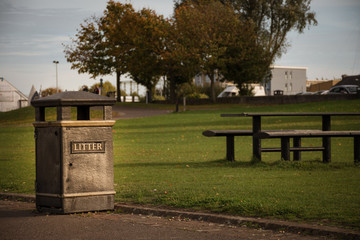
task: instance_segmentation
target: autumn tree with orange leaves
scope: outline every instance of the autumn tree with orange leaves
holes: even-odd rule
[[[161,15],[157,15],[153,10],[145,8],[136,12],[131,5],[113,1],[109,1],[103,16],[98,18],[94,17],[85,20],[70,44],[65,46],[65,57],[79,73],[89,73],[93,78],[103,75],[116,73],[117,91],[118,102],[120,99],[120,78],[121,74],[127,74],[138,83],[146,87],[150,101],[156,84],[161,76],[166,76],[170,84],[172,101],[177,98],[176,90],[183,84],[191,81],[197,73],[203,72],[210,77],[212,92],[211,97],[214,103],[216,99],[214,88],[215,78],[215,72],[220,72],[216,75],[235,82],[240,87],[245,83],[262,81],[268,72],[270,64],[286,50],[287,45],[286,36],[289,31],[296,30],[301,33],[306,27],[316,24],[315,13],[310,11],[311,0],[288,0],[284,1],[246,0],[177,0],[174,14],[171,19],[166,19]]]
[[[170,23],[160,15],[157,15],[153,10],[144,8],[134,14],[131,24],[131,28],[128,33],[129,41],[131,42],[132,48],[129,54],[127,64],[127,72],[134,81],[146,87],[148,99],[151,102],[155,87],[161,76],[164,76],[164,69],[163,54],[165,50],[165,37]]]
[[[146,87],[150,101],[153,94],[153,90],[160,77],[164,75],[163,62],[163,53],[165,49],[165,34],[170,23],[152,10],[144,8],[140,11],[135,11],[131,4],[123,4],[119,2],[109,1],[103,16],[99,18],[94,17],[87,20],[82,24],[80,29],[72,41],[72,45],[65,46],[65,54],[68,62],[72,62],[72,69],[78,69],[78,73],[89,73],[94,78],[101,75],[116,73],[117,91],[117,100],[120,101],[120,76],[126,73],[136,82]]]
[[[109,1],[103,16],[99,18],[92,17],[84,21],[84,23],[80,25],[78,32],[72,40],[72,44],[65,46],[65,56],[68,62],[72,63],[71,69],[77,69],[79,73],[88,73],[94,78],[102,75],[106,75],[116,73],[117,97],[117,101],[121,102],[120,77],[121,75],[127,73],[127,59],[132,47],[129,41],[125,38],[131,26],[127,23],[132,19],[135,12],[131,4],[123,4],[112,1]]]

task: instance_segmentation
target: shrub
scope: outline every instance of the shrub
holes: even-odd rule
[[[152,99],[154,101],[165,101],[165,97],[164,96],[154,95]]]
[[[187,98],[192,99],[209,99],[209,96],[203,93],[193,93],[189,95],[188,94]]]
[[[48,88],[41,91],[41,97],[44,97],[49,96],[55,94],[56,94],[56,88]],[[62,92],[62,90],[60,89],[58,89],[58,92]]]

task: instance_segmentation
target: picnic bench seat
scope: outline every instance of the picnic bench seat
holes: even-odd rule
[[[207,130],[203,132],[203,135],[209,137],[221,137],[226,136],[226,159],[229,161],[234,161],[235,159],[234,146],[234,137],[237,136],[253,136],[253,131],[251,130]]]
[[[286,160],[290,160],[290,150],[298,153],[301,151],[321,151],[326,152],[329,156],[331,151],[331,146],[328,144],[326,144],[321,147],[301,147],[301,143],[300,139],[306,137],[354,137],[354,162],[359,164],[360,160],[360,131],[332,131],[310,130],[288,130],[284,131],[263,131],[255,134],[254,137],[261,139],[274,138],[281,138],[281,155],[282,159]],[[290,138],[294,138],[294,147],[290,147]],[[269,151],[265,148],[262,148],[261,151]],[[325,158],[322,160],[326,162]]]

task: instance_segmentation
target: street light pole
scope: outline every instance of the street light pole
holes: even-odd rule
[[[99,84],[100,90],[99,95],[102,95],[103,81],[103,79],[100,79],[100,86]]]
[[[59,63],[59,61],[55,61],[55,59],[53,62],[56,66],[56,93],[58,93],[58,70],[57,66]]]

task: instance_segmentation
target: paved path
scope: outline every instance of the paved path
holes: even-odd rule
[[[186,221],[175,218],[171,218],[129,214],[103,213],[90,213],[66,215],[51,215],[41,214],[36,212],[34,203],[21,202],[6,200],[0,200],[0,239],[4,240],[9,239],[35,239],[39,240],[58,239],[127,239],[135,240],[140,239],[156,240],[165,239],[193,239],[202,240],[235,239],[239,240],[244,239],[256,240],[269,239],[282,239],[301,240],[330,239],[324,237],[308,236],[300,235],[291,233],[249,228],[245,226],[239,227],[222,224],[188,220]]]

